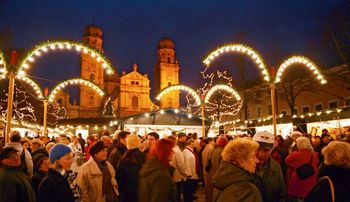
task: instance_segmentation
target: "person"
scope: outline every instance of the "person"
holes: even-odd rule
[[[186,144],[186,148],[183,152],[186,167],[186,171],[189,175],[184,183],[184,201],[187,202],[192,202],[195,198],[194,194],[197,183],[199,179],[200,169],[200,162],[197,153],[195,152],[196,142],[196,141],[192,139],[188,139]]]
[[[215,139],[210,137],[205,140],[207,143],[203,150],[201,154],[202,156],[202,162],[201,162],[203,167],[203,171],[204,185],[209,184],[206,181],[208,173],[209,172],[205,170],[207,164],[212,164],[210,163],[212,162],[208,163],[208,160],[211,156],[211,154],[214,148],[215,144]]]
[[[316,147],[315,151],[318,152],[319,156],[320,163],[321,162],[323,162],[324,158],[323,160],[322,149],[327,146],[330,141],[330,134],[329,136],[328,131],[327,129],[323,129],[322,132],[321,139],[321,143]]]
[[[165,202],[174,200],[173,193],[173,185],[170,172],[169,170],[170,166],[169,161],[170,161],[174,145],[172,141],[163,138],[156,143],[155,147],[151,148],[149,153],[148,158],[142,166],[139,175],[139,185],[138,189],[139,197],[139,202]]]
[[[83,158],[83,151],[79,142],[79,138],[77,136],[73,135],[71,138],[71,143],[68,144],[68,145],[72,151],[74,159],[73,158],[73,163],[71,167],[71,170],[76,173],[77,173],[79,168],[83,163],[84,159]]]
[[[328,176],[332,182],[334,186],[334,193],[336,201],[342,202],[346,202],[350,200],[350,143],[335,141],[328,144],[322,151],[325,160],[324,165],[320,168],[319,173],[320,178],[318,182],[308,194],[305,198],[304,202],[314,202],[312,201],[325,202],[332,201],[332,195],[331,193],[330,182],[323,177]]]
[[[114,133],[112,141],[112,143],[107,149],[108,156],[109,158],[110,154],[114,149],[115,148],[116,148],[118,141],[118,135],[120,131],[118,130],[117,129]]]
[[[213,202],[235,202],[237,201],[242,202],[262,202],[262,197],[259,190],[256,186],[251,176],[255,171],[258,160],[256,157],[256,152],[259,146],[259,144],[249,139],[245,138],[240,138],[238,137],[227,144],[222,153],[222,160],[220,166],[217,171],[214,175],[212,179],[212,183],[215,187],[213,195]]]
[[[141,144],[141,140],[138,136],[133,134],[127,137],[127,146],[128,150],[123,156],[118,167],[117,172],[117,181],[119,186],[120,194],[120,202],[138,202],[138,192],[137,188],[139,180],[138,174],[144,161],[146,156],[145,153],[141,152],[139,148]]]
[[[213,198],[213,190],[214,188],[212,184],[212,178],[213,176],[216,172],[220,165],[222,159],[221,155],[224,149],[228,142],[227,138],[224,136],[220,136],[217,140],[214,148],[210,157],[211,165],[211,166],[208,173],[206,181],[208,183],[206,186],[206,201],[213,201],[212,196]]]
[[[178,132],[178,138],[177,142],[178,140],[177,144],[181,151],[183,151],[186,147],[186,145],[187,137],[185,133],[180,132],[179,134]]]
[[[115,179],[115,171],[113,167],[107,160],[107,146],[100,140],[95,143],[89,150],[91,157],[88,162],[84,163],[81,167],[78,173],[77,178],[77,183],[81,189],[82,195],[82,201],[87,202],[112,202],[117,200],[117,195],[119,194],[117,190],[117,183]]]
[[[23,172],[27,174],[28,177],[31,177],[33,174],[33,164],[32,157],[30,153],[27,149],[23,149],[22,145],[20,143],[21,137],[19,132],[17,131],[12,131],[10,135],[10,142],[9,142],[4,146],[7,147],[12,147],[16,149],[19,153],[21,161],[21,165],[20,166]]]
[[[288,165],[286,179],[286,184],[288,188],[288,195],[289,201],[303,201],[303,198],[311,191],[312,187],[316,184],[316,180],[317,168],[319,163],[318,154],[314,151],[309,138],[305,137],[299,137],[296,141],[296,145],[298,150],[289,154],[285,160],[285,163]],[[296,169],[303,165],[309,163],[315,171],[314,174],[302,180],[298,175]]]
[[[47,147],[45,147],[48,152],[49,154],[51,150],[55,144],[55,142],[50,142],[45,146]]]
[[[23,201],[30,202],[35,202],[36,200],[34,191],[28,177],[26,175],[20,168],[21,161],[20,159],[20,155],[18,154],[18,150],[12,147],[6,147],[1,151],[0,155],[0,159],[2,166],[0,170],[0,201],[7,202]]]
[[[176,137],[172,135],[168,137],[168,139],[174,142],[173,152],[174,154],[171,159],[169,164],[175,169],[173,175],[173,181],[175,184],[175,202],[179,202],[181,201],[181,197],[183,194],[183,186],[186,179],[189,175],[191,175],[186,172],[186,166],[183,153],[180,149],[175,143],[176,143]]]
[[[40,155],[44,155],[48,157],[49,155],[49,154],[43,144],[40,140],[36,138],[37,139],[33,139],[32,142],[31,147],[31,151],[32,159],[36,158],[36,156]]]
[[[104,142],[105,146],[107,146],[107,148],[111,146],[112,144],[112,140],[109,136],[105,135],[102,135],[100,139],[100,140]]]
[[[268,132],[258,132],[253,136],[253,140],[259,144],[259,147],[257,151],[256,156],[259,161],[257,164],[256,171],[253,177],[256,184],[261,192],[264,202],[281,202],[286,200],[286,194],[284,178],[281,167],[278,162],[274,160],[271,156],[271,154],[275,140],[274,135]]]
[[[316,150],[316,149],[321,142],[321,137],[320,136],[316,136],[313,138],[313,142],[312,143],[315,150]]]
[[[96,142],[97,141],[94,135],[90,135],[92,136],[88,136],[87,139],[88,147],[87,147],[85,152],[86,156],[86,160],[87,162],[90,158],[90,154],[89,151],[90,149]]]
[[[108,158],[108,160],[112,165],[115,171],[116,170],[117,170],[120,160],[124,154],[127,150],[127,136],[131,134],[130,133],[126,131],[121,131],[118,135],[118,142],[116,148],[115,147]]]
[[[37,196],[38,196],[38,192],[39,186],[42,180],[48,172],[50,164],[49,157],[44,154],[40,154],[33,158],[34,169],[34,173],[32,178],[31,179],[36,195]]]
[[[74,202],[74,195],[72,191],[69,183],[66,178],[67,174],[73,162],[73,156],[72,152],[70,148],[64,144],[59,143],[54,146],[51,150],[49,155],[50,165],[49,170],[47,174],[42,180],[39,186],[38,193],[38,202]]]
[[[85,146],[86,142],[82,136],[82,134],[80,133],[78,133],[78,137],[79,143],[81,146],[83,153],[84,156]]]
[[[147,136],[147,142],[146,149],[143,151],[147,154],[149,151],[151,147],[156,146],[154,145],[158,142],[156,141],[159,141],[159,134],[155,132],[150,132],[152,133],[148,133]]]

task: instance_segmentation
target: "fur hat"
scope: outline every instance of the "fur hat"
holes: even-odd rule
[[[132,134],[133,135],[129,135],[127,138],[127,148],[130,150],[139,148],[139,147],[141,143],[141,142],[140,138],[136,135]]]
[[[108,147],[106,146],[105,146],[104,142],[100,140],[101,141],[98,141],[90,148],[89,153],[92,157],[93,156],[102,150]]]
[[[59,143],[54,146],[53,147],[50,152],[49,157],[51,163],[53,163],[65,155],[71,152],[72,152],[70,148],[67,145]]]
[[[272,149],[274,144],[274,135],[272,133],[266,132],[260,132],[256,133],[253,137],[253,141],[257,142],[258,144],[259,142],[260,147],[265,148]]]
[[[12,153],[16,153],[18,152],[15,148],[11,147],[7,147],[3,149],[0,154],[0,159],[2,160],[8,158],[9,158]]]

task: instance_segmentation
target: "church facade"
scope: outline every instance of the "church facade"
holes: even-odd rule
[[[130,72],[123,72],[120,74],[116,73],[112,75],[107,75],[104,71],[103,67],[89,55],[82,53],[81,58],[81,77],[95,83],[105,90],[105,96],[102,97],[89,88],[81,85],[79,91],[80,99],[79,103],[69,103],[70,95],[66,92],[60,92],[55,100],[67,109],[67,118],[88,118],[111,117],[125,117],[153,110],[159,108],[171,107],[175,108],[179,108],[179,92],[172,92],[162,98],[159,103],[153,103],[150,97],[151,87],[151,83],[147,73],[143,74],[138,71],[138,65],[134,64]],[[179,84],[179,64],[175,54],[175,44],[170,38],[164,38],[159,41],[157,52],[157,62],[154,68],[154,85],[155,95],[163,89],[170,85]],[[82,42],[102,52],[103,52],[103,33],[101,29],[95,25],[90,25],[85,28]]]

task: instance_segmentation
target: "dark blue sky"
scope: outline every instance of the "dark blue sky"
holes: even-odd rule
[[[239,41],[238,33],[244,33],[245,37],[241,40],[258,51],[267,60],[268,66],[275,65],[275,53],[283,58],[295,54],[305,54],[311,57],[322,67],[328,66],[319,58],[319,50],[312,48],[309,43],[316,43],[321,32],[323,19],[342,0],[222,0],[170,0],[130,0],[124,1],[115,0],[0,0],[0,30],[9,26],[13,34],[13,47],[27,49],[42,41],[52,39],[69,39],[81,41],[84,27],[89,24],[94,23],[103,29],[105,54],[117,69],[119,73],[123,70],[131,71],[133,63],[138,63],[140,72],[150,74],[153,83],[153,69],[155,64],[157,43],[163,37],[168,36],[176,42],[176,51],[181,67],[181,83],[191,85],[197,85],[195,77],[200,77],[200,71],[204,68],[201,61],[213,49],[226,43]],[[57,81],[74,76],[78,76],[80,71],[78,54],[52,53],[38,61],[29,74]],[[53,85],[39,80],[42,85]],[[256,74],[255,70],[251,73]]]

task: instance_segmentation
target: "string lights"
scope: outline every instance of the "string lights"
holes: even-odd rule
[[[0,51],[0,78],[4,79],[6,76],[7,70],[5,58],[3,52]]]
[[[105,94],[103,90],[99,86],[88,80],[80,78],[74,78],[72,79],[71,79],[64,81],[60,83],[53,89],[48,97],[48,101],[51,102],[53,102],[57,93],[64,88],[69,85],[79,84],[84,85],[89,87],[95,91],[101,96],[102,96]]]
[[[241,99],[240,95],[231,87],[226,85],[216,85],[210,89],[207,93],[205,97],[204,103],[208,103],[210,98],[216,91],[223,90],[229,92],[229,93],[234,95],[237,100],[240,101]]]
[[[16,75],[16,78],[22,81],[23,81],[31,86],[34,90],[36,94],[39,99],[43,99],[44,97],[44,96],[39,85],[37,83],[30,79],[30,78],[19,75]]]
[[[196,92],[191,88],[187,86],[183,85],[173,85],[164,89],[157,95],[156,99],[159,100],[166,94],[172,91],[178,91],[178,90],[187,92],[188,94],[192,95],[192,96],[195,100],[195,102],[197,106],[201,106],[202,102],[201,103],[201,99],[197,92]]]
[[[102,67],[106,70],[107,74],[111,74],[114,73],[114,69],[112,65],[108,59],[98,50],[92,47],[86,45],[82,43],[70,41],[48,41],[39,44],[35,46],[30,50],[26,53],[26,54],[21,60],[19,64],[18,74],[22,75],[26,75],[25,70],[29,69],[31,65],[35,62],[35,60],[44,54],[50,52],[48,51],[63,50],[74,50],[74,49],[78,52],[83,52],[83,54],[90,54],[91,58],[96,58],[96,61],[102,63]]]
[[[317,67],[312,61],[305,57],[301,56],[292,56],[286,60],[279,66],[274,83],[279,83],[281,80],[282,75],[286,68],[290,67],[292,65],[297,64],[301,64],[308,68],[311,72],[312,71],[316,78],[317,79],[319,80],[321,84],[323,84],[327,83],[327,82],[324,77],[321,73],[319,69]]]
[[[242,53],[245,54],[252,59],[255,64],[257,65],[261,72],[265,81],[269,82],[270,78],[268,69],[264,63],[261,56],[253,49],[245,45],[241,44],[229,44],[231,45],[226,45],[218,48],[210,53],[203,61],[204,65],[210,66],[211,62],[221,55],[225,53],[234,52]]]

